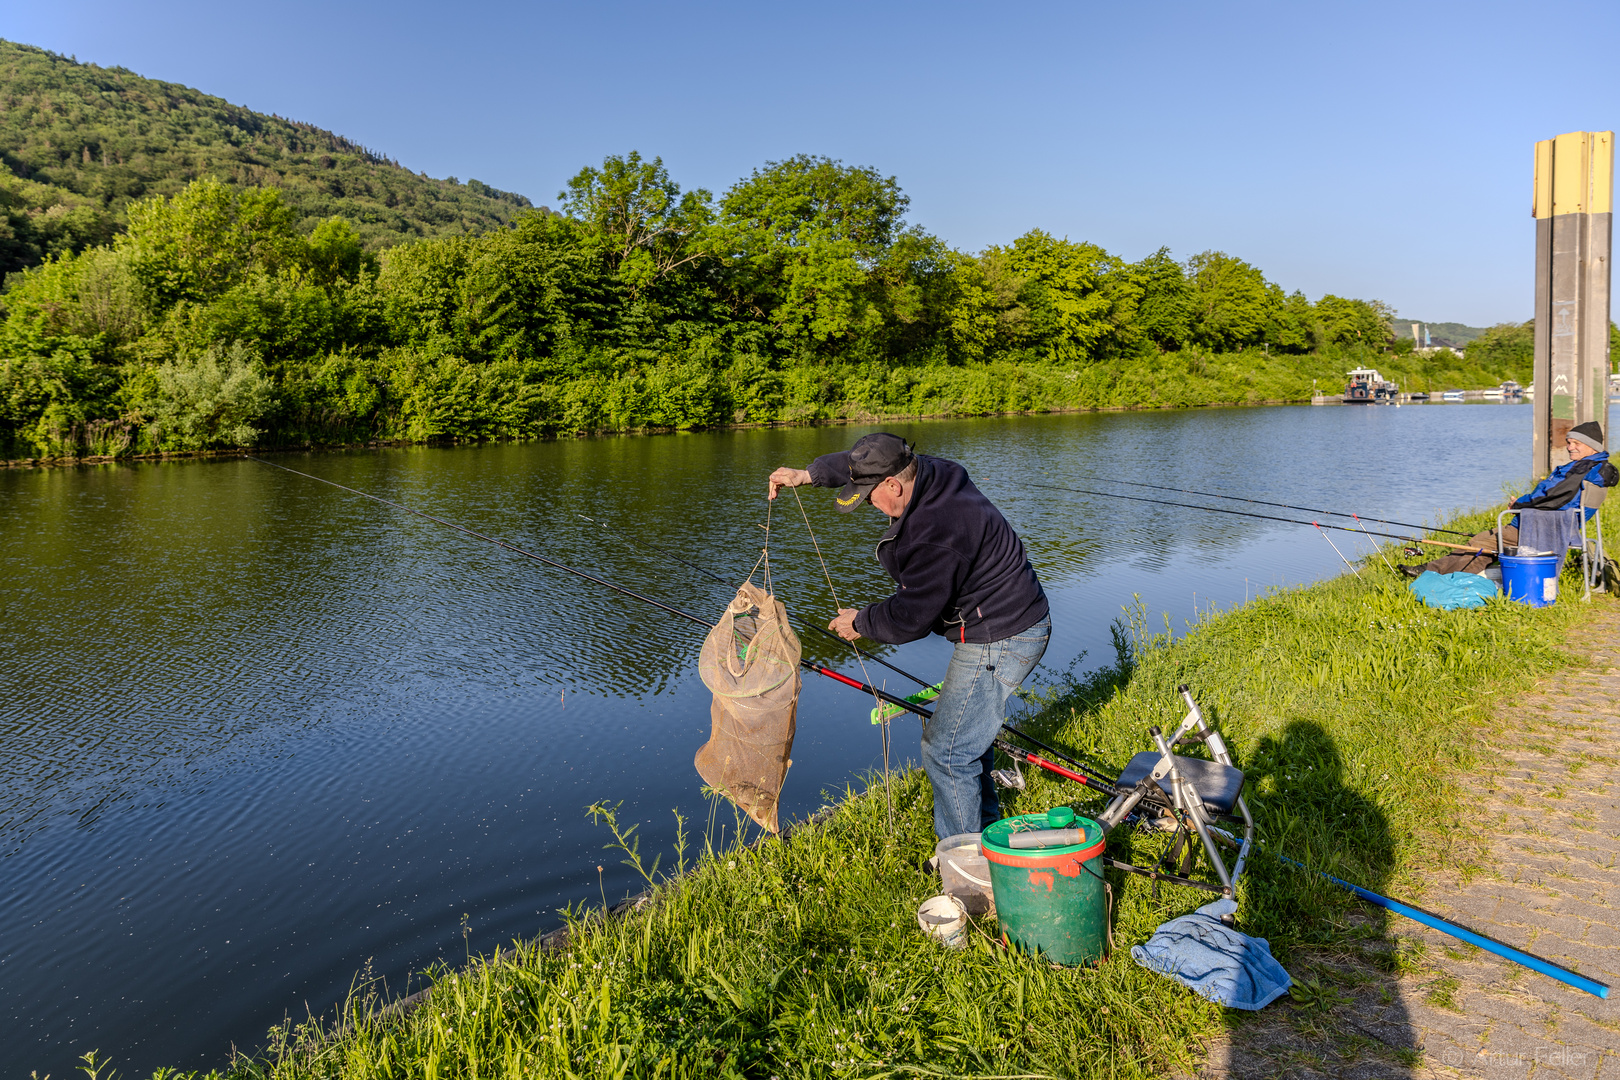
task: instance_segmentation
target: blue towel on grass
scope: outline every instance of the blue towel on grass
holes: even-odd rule
[[[1448,610],[1483,607],[1487,598],[1498,595],[1498,587],[1495,582],[1476,574],[1466,573],[1439,574],[1432,571],[1426,571],[1410,583],[1409,590],[1429,607]]]
[[[1173,978],[1207,999],[1228,1007],[1259,1010],[1291,989],[1291,977],[1270,954],[1268,941],[1240,933],[1222,923],[1219,918],[1236,910],[1236,902],[1223,898],[1161,926],[1147,942],[1131,949],[1132,959],[1145,968]]]

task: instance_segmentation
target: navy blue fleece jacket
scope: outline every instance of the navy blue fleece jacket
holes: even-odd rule
[[[891,524],[877,545],[876,557],[899,585],[891,599],[864,608],[854,619],[855,630],[874,640],[899,645],[937,632],[955,642],[987,643],[1011,637],[1049,615],[1048,601],[1018,536],[991,502],[974,486],[962,465],[948,460],[918,454],[918,473],[910,500],[901,517]],[[850,479],[848,451],[815,458],[808,470],[815,485],[838,488]]]

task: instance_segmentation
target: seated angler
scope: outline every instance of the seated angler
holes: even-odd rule
[[[1603,432],[1598,422],[1590,421],[1571,428],[1565,443],[1570,460],[1556,468],[1529,493],[1514,501],[1510,507],[1519,510],[1560,510],[1575,505],[1584,482],[1610,489],[1620,482],[1620,472],[1608,459],[1608,453],[1603,447]],[[1401,568],[1407,576],[1416,577],[1427,570],[1442,574],[1461,572],[1480,573],[1494,561],[1494,555],[1460,553]],[[1504,550],[1515,550],[1519,544],[1519,519],[1518,515],[1503,528],[1501,539]],[[1486,552],[1495,552],[1498,534],[1492,528],[1472,536],[1470,543]],[[1589,521],[1596,511],[1587,507],[1584,517]]]

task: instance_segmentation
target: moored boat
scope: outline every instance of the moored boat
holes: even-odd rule
[[[1396,403],[1399,391],[1397,384],[1384,378],[1375,368],[1357,368],[1347,374],[1348,382],[1342,401],[1347,404],[1391,404]]]

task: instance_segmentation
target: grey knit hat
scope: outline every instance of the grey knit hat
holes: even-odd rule
[[[1596,451],[1601,451],[1605,450],[1602,428],[1596,421],[1588,421],[1570,429],[1566,437],[1571,440],[1579,442]]]

